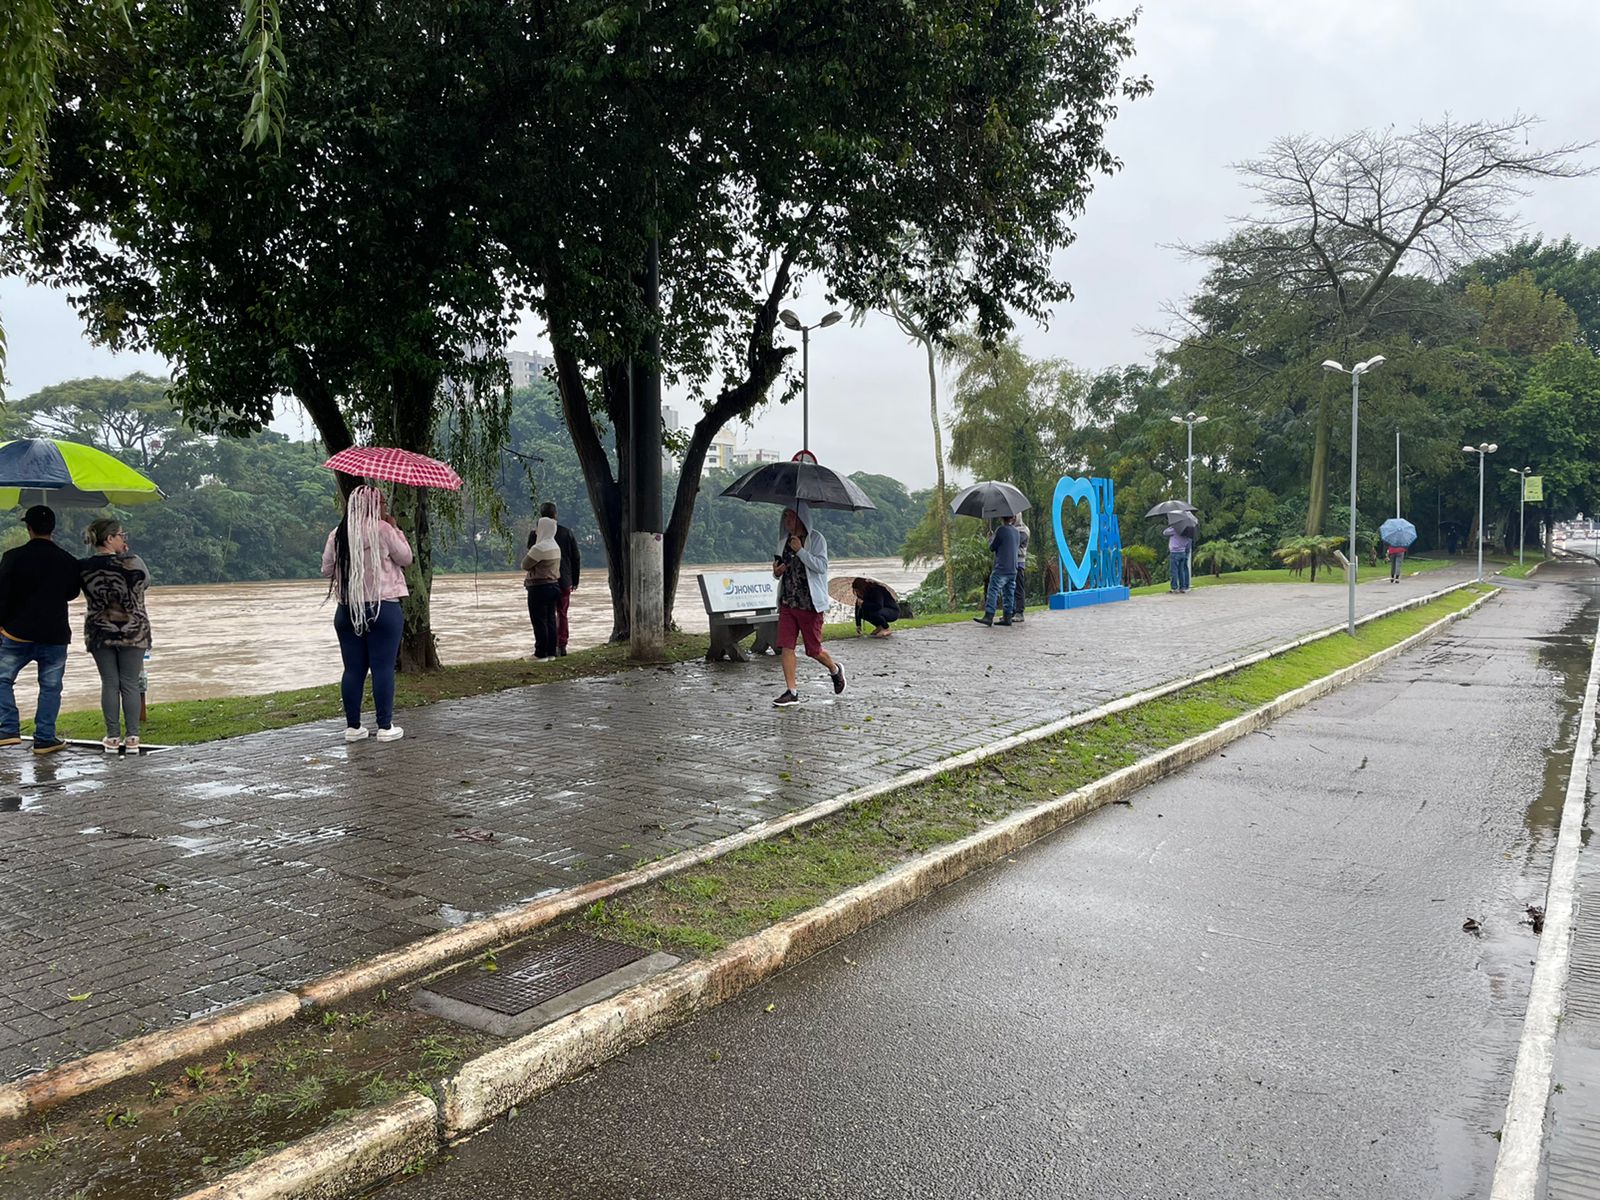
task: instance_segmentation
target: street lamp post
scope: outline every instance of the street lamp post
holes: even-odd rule
[[[788,328],[802,333],[803,424],[802,449],[809,451],[809,334],[812,329],[826,328],[841,321],[844,317],[837,311],[831,311],[817,322],[810,325],[803,324],[792,310],[785,309],[779,313],[779,320]]]
[[[1174,415],[1169,418],[1172,422],[1187,425],[1186,490],[1186,501],[1192,506],[1192,471],[1193,449],[1193,431],[1195,426],[1207,421],[1208,417],[1204,415],[1197,415],[1194,411],[1190,411],[1182,417]]]
[[[1525,541],[1525,518],[1526,484],[1527,476],[1532,473],[1533,468],[1526,466],[1520,469],[1511,468],[1509,472],[1519,475],[1519,566],[1523,565],[1524,561]]]
[[[1359,558],[1356,545],[1357,503],[1357,465],[1359,382],[1361,376],[1384,363],[1386,359],[1379,354],[1348,369],[1335,360],[1325,360],[1322,366],[1325,371],[1349,374],[1352,381],[1351,416],[1349,558],[1347,569],[1348,603],[1347,631],[1350,636],[1355,636],[1356,583],[1359,569]]]
[[[1467,445],[1462,448],[1464,453],[1477,454],[1479,458],[1480,475],[1477,522],[1478,532],[1477,577],[1480,582],[1483,576],[1484,511],[1484,464],[1487,454],[1494,453],[1498,448],[1497,444],[1484,442],[1476,446]]]

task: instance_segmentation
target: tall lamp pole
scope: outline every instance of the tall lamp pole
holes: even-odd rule
[[[1396,518],[1401,517],[1401,458],[1400,431],[1397,426],[1395,437],[1396,464],[1395,485],[1395,494],[1396,498],[1395,513]]]
[[[841,321],[844,317],[837,311],[831,311],[814,324],[805,325],[792,310],[785,309],[779,313],[779,320],[788,328],[802,333],[803,426],[802,449],[809,451],[809,334],[812,329],[826,328]]]
[[[1349,374],[1352,382],[1351,417],[1349,559],[1347,570],[1348,604],[1347,631],[1350,636],[1355,636],[1356,585],[1359,568],[1359,558],[1356,545],[1357,503],[1357,465],[1359,385],[1361,376],[1384,363],[1386,359],[1379,354],[1348,369],[1335,360],[1325,360],[1322,366],[1325,371]]]
[[[1187,425],[1186,488],[1186,501],[1192,506],[1192,472],[1193,450],[1193,431],[1195,426],[1207,421],[1208,417],[1204,415],[1197,415],[1194,411],[1190,411],[1183,416],[1173,416],[1169,418],[1172,422]]]
[[[1525,518],[1526,484],[1527,476],[1532,473],[1533,468],[1526,466],[1520,469],[1511,468],[1510,472],[1519,476],[1519,566],[1523,565],[1524,561],[1525,541]]]
[[[1476,446],[1467,445],[1462,448],[1464,453],[1477,454],[1479,458],[1480,475],[1477,522],[1478,532],[1477,578],[1481,582],[1483,575],[1484,514],[1484,463],[1487,455],[1498,450],[1497,444],[1484,442]]]

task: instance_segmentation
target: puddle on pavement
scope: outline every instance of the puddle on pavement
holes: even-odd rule
[[[1586,602],[1557,634],[1540,639],[1539,660],[1541,668],[1554,674],[1561,682],[1559,739],[1547,754],[1540,791],[1527,807],[1524,822],[1531,835],[1528,848],[1529,860],[1552,849],[1559,825],[1572,762],[1581,706],[1594,648],[1592,640],[1600,607],[1600,585],[1579,585],[1578,589],[1586,594]]]

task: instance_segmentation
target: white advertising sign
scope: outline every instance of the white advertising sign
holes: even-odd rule
[[[778,579],[769,571],[730,572],[726,574],[708,574],[703,577],[705,593],[710,610],[716,613],[778,607]]]

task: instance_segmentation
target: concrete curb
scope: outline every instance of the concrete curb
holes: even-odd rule
[[[187,1194],[180,1200],[338,1200],[361,1192],[437,1151],[439,1143],[436,1102],[421,1095],[411,1095],[338,1123],[215,1183]]]
[[[0,1121],[34,1115],[96,1088],[211,1051],[240,1036],[286,1021],[301,1011],[331,1007],[351,997],[434,971],[452,962],[519,939],[596,902],[642,886],[904,786],[912,785],[1241,669],[1345,631],[1342,623],[1008,737],[876,784],[854,790],[646,865],[434,935],[291,989],[275,993],[132,1040],[0,1087]],[[1464,581],[1385,607],[1357,621],[1359,626],[1434,601],[1477,582]]]
[[[690,962],[464,1063],[454,1077],[443,1082],[440,1102],[417,1095],[305,1139],[181,1200],[340,1200],[364,1190],[408,1164],[485,1125],[521,1103],[616,1056],[696,1014],[716,1007],[779,971],[1099,808],[1210,754],[1284,714],[1373,671],[1478,609],[1498,593],[1490,592],[1391,647],[1305,685],[1224,724],[1065,795],[1033,807],[914,860],[730,946],[710,958]]]
[[[1569,968],[1577,902],[1577,876],[1588,790],[1588,777],[1594,754],[1597,702],[1600,698],[1600,631],[1598,627],[1580,712],[1579,723],[1545,900],[1545,915],[1490,1193],[1491,1200],[1532,1200],[1538,1193],[1544,1131],[1554,1062],[1556,1040]]]
[[[446,1138],[460,1137],[567,1078],[576,1076],[696,1014],[715,1007],[780,970],[1102,806],[1209,755],[1279,717],[1373,671],[1471,613],[1492,597],[1491,592],[1395,645],[1293,691],[1224,724],[1058,798],[1019,813],[846,892],[832,900],[731,945],[708,959],[694,961],[466,1063],[445,1086],[441,1113]]]

